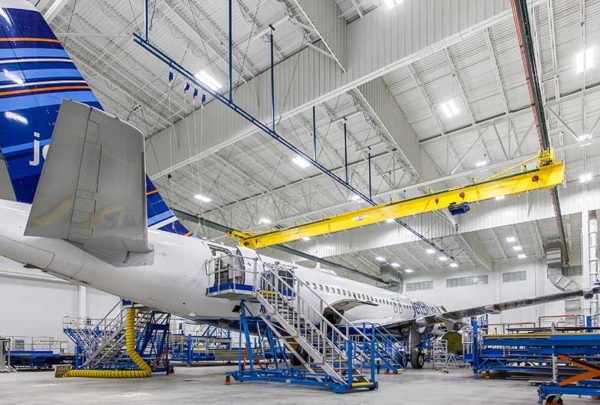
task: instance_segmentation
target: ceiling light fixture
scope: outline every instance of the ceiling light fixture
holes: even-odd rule
[[[310,241],[311,239],[312,238],[306,236],[301,238],[303,241]]]
[[[451,263],[449,266],[453,268],[457,268],[458,266],[458,264],[456,263]]]
[[[222,88],[222,85],[214,78],[204,70],[202,70],[196,74],[195,77],[204,84],[214,91],[217,91]]]
[[[394,262],[390,264],[392,265],[391,266],[396,268],[401,266],[397,263],[395,262]]]
[[[476,167],[482,167],[488,164],[488,161],[480,161],[476,163]]]
[[[352,195],[350,199],[353,201],[356,201],[361,200],[361,197],[357,195]]]
[[[383,257],[379,256],[378,255],[375,259],[380,262],[384,262],[386,259]]]
[[[593,177],[592,173],[585,173],[580,176],[579,180],[581,183],[585,183],[591,181]]]
[[[384,3],[387,7],[390,10],[403,3],[403,0],[384,0]]]
[[[446,261],[449,259],[445,256],[440,256],[438,259],[441,261]]]
[[[583,134],[578,137],[578,141],[583,141],[590,140],[592,138],[592,134],[590,133],[586,133],[588,134]]]
[[[391,218],[388,219],[387,218],[385,222],[387,223],[391,223],[395,222],[395,219]]]
[[[501,196],[496,196],[495,199],[496,200],[498,201],[506,199],[505,198],[505,196],[503,195],[499,195]]]
[[[197,194],[193,197],[196,199],[206,203],[211,202],[211,199],[205,196],[198,194]]]
[[[519,254],[518,257],[519,259],[523,259],[527,257],[526,254]]]
[[[296,157],[292,159],[293,164],[294,163],[298,166],[302,168],[308,168],[310,165],[310,163],[303,158],[299,156]]]
[[[517,242],[516,241],[516,237],[512,236],[510,236],[506,238],[506,242],[511,243]]]
[[[435,252],[435,250],[433,249],[426,249],[426,253],[429,254],[434,254]]]
[[[523,250],[522,246],[513,246],[513,250],[517,251],[521,251]]]
[[[445,103],[442,103],[440,106],[442,110],[447,117],[447,118],[451,118],[458,115],[460,111],[456,105],[453,100],[450,100]]]
[[[580,73],[584,71],[584,70],[588,70],[594,67],[594,48],[587,48],[584,53],[582,50],[575,55],[576,73]]]
[[[270,224],[272,221],[270,219],[266,218],[262,218],[259,220],[259,224]]]
[[[407,273],[412,273],[415,271],[412,269],[405,269],[404,271]]]

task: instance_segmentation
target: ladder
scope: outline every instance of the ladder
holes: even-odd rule
[[[211,278],[216,283],[220,280],[225,280],[223,285],[214,286],[207,289],[207,295],[238,300],[242,293],[242,306],[245,301],[260,303],[259,317],[285,346],[288,352],[295,356],[309,374],[326,376],[322,384],[338,393],[360,388],[376,389],[373,342],[358,330],[367,345],[362,347],[352,341],[350,332],[353,328],[351,323],[340,313],[330,306],[316,293],[295,276],[294,267],[277,263],[256,265],[257,258],[253,258],[255,265],[245,265],[241,268],[221,270],[234,274],[246,273],[243,279],[251,282],[250,287],[242,291],[240,284],[232,284],[218,274]],[[326,308],[340,321],[338,326],[331,323],[323,314]],[[371,369],[371,376],[363,375],[362,368],[366,365]],[[233,373],[235,379],[244,379],[243,373]],[[248,260],[240,260],[241,264]],[[207,263],[207,269],[212,268]]]

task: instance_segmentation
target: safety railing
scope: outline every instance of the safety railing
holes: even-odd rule
[[[252,291],[257,285],[257,277],[258,271],[257,266],[258,258],[252,258],[235,255],[229,255],[211,258],[205,261],[205,272],[210,282],[207,293],[215,293],[226,290],[245,290]],[[246,269],[246,264],[250,264],[250,268]]]
[[[329,365],[340,378],[348,378],[346,373],[351,373],[350,369],[356,366],[360,367],[373,362],[373,357],[351,342],[350,332],[353,328],[352,324],[339,312],[330,306],[315,292],[307,287],[303,289],[304,283],[294,275],[289,275],[288,280],[292,281],[292,286],[277,273],[277,264],[274,271],[266,271],[261,274],[261,289],[259,293],[271,307],[285,319],[291,326],[295,328],[312,347],[316,355]],[[330,322],[323,314],[325,309],[330,310],[340,321],[341,328]],[[370,342],[370,338],[363,333],[358,331],[365,342]],[[309,299],[317,303],[316,308],[310,304]],[[306,350],[310,356],[310,350]]]

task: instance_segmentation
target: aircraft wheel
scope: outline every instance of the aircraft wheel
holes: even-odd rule
[[[425,359],[423,352],[422,352],[418,350],[414,350],[411,355],[411,365],[413,369],[421,369],[424,367]]]
[[[562,398],[555,396],[557,395],[551,394],[546,399],[545,404],[548,405],[558,404],[562,404],[565,402],[563,402]]]

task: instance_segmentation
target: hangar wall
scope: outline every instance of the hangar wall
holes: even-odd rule
[[[0,257],[0,336],[52,337],[58,340],[68,340],[67,336],[62,333],[62,317],[67,316],[78,316],[79,306],[79,290],[77,285],[68,283],[34,269],[24,269],[19,265]],[[94,318],[104,317],[107,313],[118,301],[117,297],[87,287],[85,296],[87,316]]]
[[[438,270],[423,274],[405,278],[405,294],[410,297],[433,303],[444,305],[449,310],[454,310],[488,304],[561,292],[547,279],[547,270],[544,259],[532,259],[521,260],[516,259],[505,262],[494,262],[494,266],[491,272],[476,268],[453,271],[449,274]],[[560,315],[565,313],[565,306],[564,301],[506,311],[498,315],[492,315],[488,318],[490,323],[506,323],[532,321],[537,323],[538,317],[548,315]],[[471,279],[475,277],[488,275],[488,283],[453,287],[449,287],[447,280],[465,277]],[[408,291],[408,284],[433,280],[433,288],[419,291]],[[582,287],[586,286],[582,276],[575,276],[571,278]],[[503,274],[525,271],[525,280],[522,274]]]

